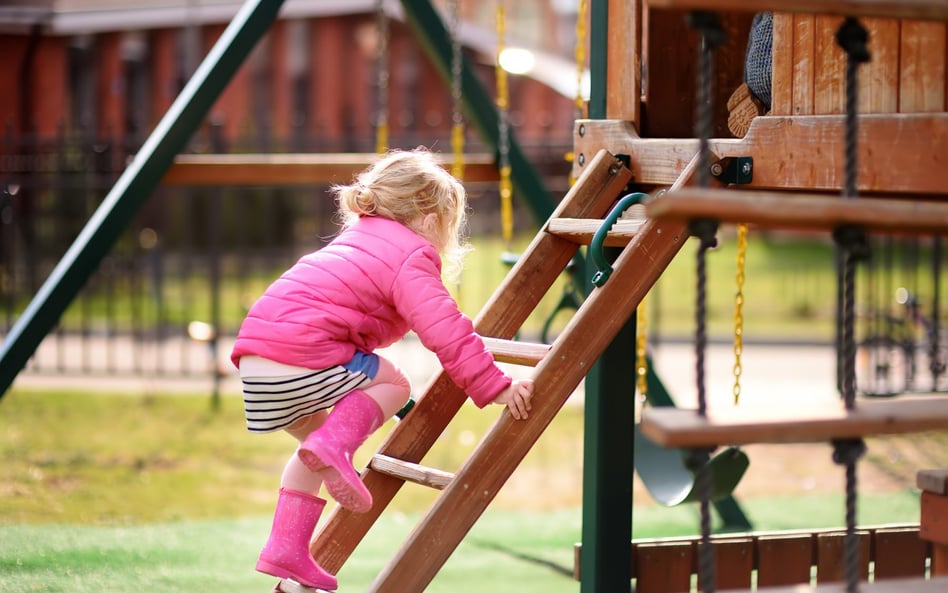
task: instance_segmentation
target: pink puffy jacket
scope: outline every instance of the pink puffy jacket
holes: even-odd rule
[[[484,407],[511,383],[511,379],[498,368],[473,327],[471,320],[462,313],[441,280],[441,261],[434,245],[400,223],[381,217],[364,217],[321,249],[304,256],[269,287],[250,309],[239,331],[231,358],[236,367],[243,355],[257,355],[277,362],[306,368],[319,369],[349,362],[356,350],[370,352],[398,341],[411,329],[416,333],[424,346],[436,354],[447,373],[479,407]]]

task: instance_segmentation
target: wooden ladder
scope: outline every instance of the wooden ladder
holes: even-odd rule
[[[594,157],[473,323],[498,361],[534,366],[535,394],[529,420],[516,422],[505,409],[470,458],[454,474],[418,465],[465,402],[466,396],[443,371],[431,380],[408,415],[393,430],[361,475],[374,500],[371,510],[359,515],[337,505],[310,548],[319,564],[333,574],[339,570],[405,482],[410,481],[443,490],[434,503],[368,590],[372,592],[421,592],[429,584],[627,320],[687,238],[684,225],[676,221],[634,223],[624,220],[614,226],[605,244],[627,244],[614,263],[609,281],[591,293],[552,345],[522,344],[511,339],[583,244],[589,244],[610,209],[631,181],[632,173],[619,158],[603,150]],[[690,177],[694,162],[682,174],[682,180]],[[274,591],[290,592],[296,588],[281,588],[282,581]]]

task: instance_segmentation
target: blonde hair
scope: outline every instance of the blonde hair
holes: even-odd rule
[[[445,262],[446,275],[455,277],[460,273],[463,257],[470,249],[465,236],[467,217],[467,198],[463,185],[442,167],[434,155],[424,147],[408,151],[390,151],[358,176],[352,184],[333,187],[344,229],[352,225],[362,216],[379,216],[397,221],[411,228],[437,245],[443,245],[441,256]],[[431,236],[415,225],[428,214],[435,214],[438,222],[437,236]]]

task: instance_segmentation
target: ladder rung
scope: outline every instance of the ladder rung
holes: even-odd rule
[[[859,593],[941,593],[948,590],[948,578],[936,578],[929,580],[920,577],[877,580],[872,583],[860,582]],[[773,587],[765,587],[757,589],[758,593],[846,593],[846,583],[823,583],[815,586],[803,585],[796,585]],[[727,590],[719,593],[738,593],[738,590]]]
[[[772,228],[832,230],[842,225],[860,226],[868,231],[917,233],[948,233],[948,203],[899,198],[859,197],[847,200],[838,195],[802,194],[771,192],[687,188],[665,194],[649,202],[646,207],[648,216],[654,218],[684,220],[703,218],[713,219],[723,223],[744,223]]]
[[[764,406],[736,406],[721,410],[709,409],[705,418],[699,416],[695,410],[670,407],[653,407],[643,411],[640,427],[643,434],[661,446],[686,448],[737,444],[816,442],[889,434],[899,434],[948,429],[948,397],[931,395],[882,401],[859,401],[854,410],[846,411],[841,401],[836,400],[822,404],[802,406],[792,404],[782,405],[775,402]]]
[[[450,484],[454,477],[452,473],[393,458],[385,455],[376,454],[370,462],[369,467],[377,472],[436,489],[442,490]]]
[[[948,20],[948,2],[943,0],[757,0],[750,2],[744,0],[649,0],[652,7],[697,10],[798,12],[816,14],[833,14],[847,16],[859,16],[916,19]]]
[[[601,219],[552,218],[548,223],[546,231],[552,234],[582,245],[587,245],[591,244],[593,237],[603,223]],[[636,234],[644,223],[644,220],[626,219],[619,219],[608,233],[603,245],[620,247],[627,245]]]
[[[483,340],[487,349],[494,357],[495,361],[528,366],[536,366],[550,350],[550,346],[546,344],[525,342],[484,337]]]

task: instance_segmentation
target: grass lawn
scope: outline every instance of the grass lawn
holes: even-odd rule
[[[220,411],[210,412],[209,398],[194,396],[150,396],[11,390],[0,403],[0,593],[47,592],[90,593],[103,591],[168,593],[201,590],[268,593],[275,579],[255,573],[252,565],[267,534],[281,468],[294,445],[285,435],[251,435],[244,430],[241,403],[237,397],[225,397]],[[580,585],[571,577],[574,543],[581,540],[582,411],[577,407],[566,407],[427,590],[435,592],[577,592]],[[405,487],[339,575],[342,593],[364,591],[434,497],[430,491],[410,485]],[[843,496],[838,492],[744,498],[738,497],[757,529],[818,528],[843,524]],[[493,412],[466,407],[425,462],[444,469],[455,470],[493,419]],[[633,523],[635,537],[661,537],[696,533],[698,523],[695,506],[664,508],[637,494]],[[860,500],[860,523],[868,524],[917,521],[918,497],[908,486],[904,490],[863,496]],[[362,456],[374,451],[382,434],[376,434],[362,450]]]

